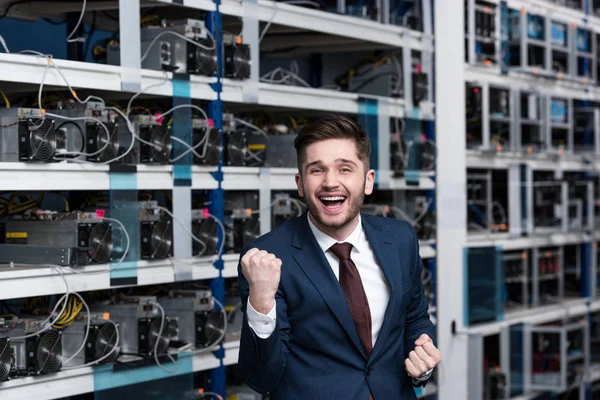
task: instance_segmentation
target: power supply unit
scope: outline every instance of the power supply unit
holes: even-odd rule
[[[192,146],[195,147],[195,153],[193,157],[193,164],[200,165],[218,165],[221,158],[221,154],[223,149],[222,141],[220,133],[218,129],[210,127],[205,119],[196,119],[192,119]]]
[[[177,324],[176,319],[166,315],[163,329],[163,333],[159,338],[159,333],[161,322],[161,314],[158,308],[153,303],[157,303],[156,296],[139,296],[137,297],[129,297],[116,304],[98,306],[93,308],[93,312],[109,313],[111,320],[117,323],[119,330],[121,354],[125,354],[145,356],[154,354],[154,347],[159,339],[158,354],[164,354],[169,346],[170,340],[175,339],[177,334]]]
[[[0,382],[9,381],[13,367],[13,353],[11,352],[10,339],[7,337],[0,337]],[[0,329],[4,328],[3,324],[0,324]]]
[[[0,109],[0,162],[53,162],[57,153],[64,150],[65,141],[56,130],[55,120],[45,117],[45,112],[39,109],[23,108]]]
[[[251,72],[251,58],[249,45],[242,43],[241,38],[224,32],[223,37],[223,61],[224,75],[226,78],[237,79],[249,79]]]
[[[162,212],[158,209],[158,205],[156,201],[141,201],[139,205],[140,233],[140,259],[164,259],[173,255],[173,228],[171,220],[166,218]]]
[[[373,95],[387,97],[402,97],[403,93],[403,89],[399,75],[403,71],[394,63],[388,62],[359,75],[354,75],[349,77],[347,87],[349,92]],[[413,87],[418,87],[422,83],[422,78],[417,77],[421,82],[413,83]]]
[[[179,323],[179,340],[184,342],[193,344],[196,348],[203,348],[212,343],[223,333],[223,327],[219,328],[225,321],[219,321],[220,311],[215,311],[212,293],[209,289],[193,290],[182,290],[171,290],[169,297],[159,299],[159,302],[164,309],[166,314],[177,319]]]
[[[297,168],[297,156],[294,144],[296,134],[289,133],[287,134],[270,134],[268,140],[268,145],[266,149],[266,162],[270,167],[279,168]]]
[[[166,164],[170,161],[172,153],[171,131],[169,127],[158,121],[155,117],[147,115],[140,115],[130,118],[133,123],[135,130],[142,141],[136,141],[136,147],[135,147],[137,158],[136,163],[141,164]]]
[[[64,219],[52,220],[8,220],[0,224],[0,245],[10,245],[5,252],[0,250],[0,259],[4,262],[30,262],[37,257],[37,263],[48,262],[47,256],[52,255],[61,259],[61,265],[79,265],[100,264],[110,262],[113,245],[112,238],[112,228],[110,223],[98,221],[87,214],[65,214]],[[8,253],[14,258],[10,260],[4,260]],[[20,246],[23,251],[18,251]]]
[[[10,324],[14,324],[10,332],[9,345],[10,343],[13,362],[13,375],[34,375],[54,373],[58,372],[62,367],[62,331],[51,329],[39,332],[46,327],[41,325],[41,320],[19,320]],[[23,339],[23,336],[34,335]]]
[[[200,209],[192,210],[192,234],[202,241],[202,244],[193,239],[193,254],[197,256],[204,256],[213,255],[217,252],[218,242],[218,229],[217,222],[212,218],[204,216],[204,210]]]
[[[169,27],[159,26],[141,28],[141,54],[148,53],[142,63],[142,68],[172,72],[211,76],[217,72],[217,57],[214,42],[208,38],[205,22],[201,20],[187,19],[179,21],[173,21]],[[107,47],[107,63],[111,65],[120,65],[120,45],[112,44]],[[165,32],[176,32],[204,47],[198,46],[178,36]],[[160,35],[159,39],[149,48],[150,44]]]
[[[114,363],[119,355],[119,348],[117,342],[117,330],[113,324],[102,319],[92,319],[88,330],[86,321],[77,321],[63,331],[62,338],[62,354],[63,360],[67,360],[73,356],[79,349],[84,340],[87,330],[88,335],[84,345],[84,349],[80,352],[68,362],[63,365],[65,367],[75,367],[85,365],[96,361],[110,353],[111,354],[99,363],[101,364]]]

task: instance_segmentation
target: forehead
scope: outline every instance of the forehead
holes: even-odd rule
[[[356,143],[353,139],[330,139],[313,143],[306,147],[304,162],[309,163],[316,161],[320,161],[325,163],[329,163],[339,159],[346,159],[351,160],[357,163],[360,161],[358,154]]]

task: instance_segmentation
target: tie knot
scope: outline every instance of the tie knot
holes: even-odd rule
[[[333,245],[330,249],[333,253],[340,261],[349,260],[351,252],[353,245],[350,243],[343,242],[345,243],[337,243]]]

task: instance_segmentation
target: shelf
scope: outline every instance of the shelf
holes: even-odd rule
[[[0,383],[0,397],[4,400],[16,400],[27,399],[50,400],[93,392],[98,389],[95,380],[101,381],[103,390],[141,383],[170,377],[178,375],[190,373],[189,368],[178,368],[174,373],[170,374],[160,370],[158,366],[153,365],[114,372],[111,365],[103,365],[96,367],[88,367],[64,371],[53,374],[22,378]],[[183,354],[179,358],[192,357],[191,368],[194,372],[210,370],[220,366],[220,361],[211,353],[203,353],[195,355]],[[169,364],[164,366],[169,369]]]
[[[433,38],[426,38],[423,33],[392,25],[385,25],[366,19],[317,10],[279,2],[264,0],[258,0],[259,19],[266,22],[270,21],[274,24],[354,39],[364,42],[371,42],[381,44],[387,47],[408,47],[415,50],[432,51],[433,45]],[[242,1],[228,0],[223,0],[219,8],[222,14],[240,17],[244,15]]]
[[[600,159],[592,154],[580,155],[576,156],[566,155],[562,157],[540,154],[541,155],[529,156],[514,152],[485,152],[474,150],[467,150],[467,168],[506,169],[511,166],[525,164],[536,170],[552,170],[575,171],[593,171],[600,166]],[[590,163],[586,160],[593,161]]]
[[[413,184],[413,182],[408,183],[405,176],[399,177],[394,177],[392,171],[377,171],[377,189],[382,190],[431,190],[435,189],[435,181],[431,178],[435,176],[435,172],[427,172],[419,171],[418,184]]]
[[[223,167],[222,169],[224,176],[222,186],[223,190],[258,190],[262,187],[269,187],[273,190],[297,190],[294,176],[297,172],[297,168],[270,168],[248,167]],[[261,168],[266,176],[261,177]]]
[[[585,233],[556,233],[548,235],[539,235],[532,237],[523,237],[511,238],[506,234],[491,234],[487,235],[481,234],[471,234],[467,236],[469,247],[481,247],[500,246],[504,250],[515,250],[539,247],[554,246],[558,246],[588,242],[593,241],[593,236]]]
[[[99,165],[59,162],[61,163],[15,163],[1,162],[0,167],[0,191],[54,190],[111,190],[111,183],[108,165]],[[173,188],[173,165],[138,165],[136,175],[138,190],[169,190]],[[218,182],[212,177],[211,173],[217,170],[217,167],[208,167],[192,166],[192,189],[214,189],[218,188]]]
[[[352,114],[358,114],[360,110],[359,105],[359,99],[380,99],[386,103],[383,111],[390,115],[400,118],[407,116],[418,119],[429,120],[433,119],[433,106],[429,103],[421,103],[421,109],[405,110],[405,104],[404,100],[325,89],[312,88],[278,84],[264,83],[260,82],[258,89],[258,101],[257,105],[322,111]],[[227,79],[222,79],[223,87],[221,98],[224,102],[244,103],[244,92],[250,90],[251,82]]]
[[[163,3],[171,5],[187,7],[191,8],[200,9],[207,11],[216,11],[216,7],[215,3],[211,0],[178,0],[162,0],[151,0],[156,2]]]
[[[152,85],[159,85],[144,91],[144,94],[166,96],[173,96],[173,88],[171,83],[172,73],[144,69],[136,70],[109,65],[54,59],[54,63],[58,66],[68,81],[75,90],[80,89],[121,92],[123,83],[134,81],[137,73],[141,74],[141,87],[146,88]],[[0,69],[3,73],[0,81],[40,85],[47,63],[45,59],[40,57],[31,55],[11,54],[0,53]],[[191,97],[195,99],[216,100],[218,95],[210,88],[210,83],[216,82],[216,78],[203,76],[190,75]],[[50,86],[68,88],[55,67],[48,67],[44,83],[46,89]]]
[[[466,334],[479,334],[487,336],[499,333],[502,328],[512,326],[510,325],[526,322],[534,324],[541,324],[568,317],[573,317],[600,310],[600,300],[596,299],[582,298],[583,299],[569,300],[558,304],[545,306],[510,312],[506,313],[502,321],[481,324],[476,326],[466,328]]]
[[[0,300],[66,293],[65,283],[58,274],[48,267],[35,268],[19,267],[14,268],[4,267],[0,269]],[[137,284],[140,286],[158,284],[171,283],[176,281],[174,265],[172,260],[144,261],[137,262]],[[113,288],[110,283],[110,272],[104,272],[80,274],[72,272],[67,268],[63,267],[62,272],[69,286],[69,290],[79,292],[95,290],[105,290]],[[192,280],[206,280],[218,277],[218,270],[209,262],[199,262],[192,267]],[[77,267],[78,272],[90,272],[108,270],[109,264]]]
[[[238,363],[240,346],[239,340],[234,342],[228,342],[223,345],[225,351],[225,355],[222,361],[224,366],[234,365]]]

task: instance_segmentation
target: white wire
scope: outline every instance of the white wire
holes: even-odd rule
[[[66,367],[61,368],[61,370],[68,370],[87,367],[95,365],[99,363],[107,358],[112,354],[119,349],[119,345],[120,339],[118,327],[114,321],[110,320],[105,320],[110,323],[115,327],[116,339],[115,345],[113,347],[110,352],[98,359],[83,365],[78,366]]]
[[[107,141],[101,149],[93,153],[79,152],[63,152],[58,155],[78,155],[93,156],[102,153],[108,146],[110,142],[110,133],[106,125],[100,120],[96,118],[92,117],[68,117],[56,114],[48,113],[44,115],[59,119],[70,121],[93,121],[101,125],[107,136]]]
[[[178,363],[171,355],[167,353],[167,355],[174,365],[176,369],[172,370],[169,370],[163,367],[158,358],[158,348],[163,331],[164,327],[165,319],[165,312],[162,306],[157,302],[148,302],[155,306],[160,310],[161,314],[161,323],[158,334],[155,344],[153,352],[154,358],[157,365],[160,368],[164,371],[169,374],[175,374],[178,370]]]
[[[84,348],[86,344],[89,333],[90,325],[90,310],[88,305],[82,297],[77,293],[72,293],[76,296],[77,296],[85,307],[87,312],[87,318],[86,329],[83,341],[78,350],[69,358],[65,361],[62,362],[65,364],[67,364],[81,352]]]
[[[130,238],[123,224],[117,219],[105,217],[100,217],[96,216],[95,218],[98,219],[110,221],[115,222],[120,226],[125,236],[126,240],[126,247],[124,252],[120,259],[117,263],[106,270],[94,271],[80,271],[76,268],[69,267],[71,271],[77,274],[94,274],[101,273],[110,272],[114,270],[120,266],[123,262],[129,251],[130,245]]]
[[[126,120],[128,120],[128,118],[131,113],[131,107],[134,100],[141,95],[146,91],[152,88],[158,87],[161,86],[166,83],[169,82],[169,78],[167,72],[163,71],[164,75],[164,79],[160,82],[156,84],[154,84],[142,89],[131,98],[128,103],[127,107],[126,116],[127,114]]]
[[[269,137],[268,134],[262,129],[242,119],[235,117],[234,116],[234,121],[241,124],[246,126],[256,131],[266,137],[268,141]]]
[[[10,52],[4,39],[1,34],[0,37],[0,43],[5,50],[6,53],[10,53]]]
[[[67,42],[72,43],[81,41],[82,38],[77,38],[73,39],[71,38],[77,31],[83,19],[85,13],[87,0],[83,0],[83,4],[81,13],[78,21],[77,24],[67,38]]]
[[[213,297],[213,301],[221,308],[221,312],[224,318],[224,322],[223,331],[219,338],[214,342],[211,344],[202,349],[197,349],[190,352],[193,354],[198,354],[210,351],[214,348],[214,346],[218,344],[222,341],[225,336],[227,329],[228,321],[227,323],[228,317],[225,308],[221,302],[217,299]]]
[[[259,39],[259,43],[262,41],[267,31],[270,27],[273,22],[278,10],[278,2],[273,2],[274,9],[273,14],[265,27],[261,33]],[[285,1],[281,1],[281,3],[300,5],[312,5],[320,7],[320,4],[316,2],[308,0],[287,0]]]
[[[173,218],[173,220],[179,224],[196,242],[204,244],[201,240],[194,235],[186,226],[167,209],[166,208],[161,206],[157,206],[157,208],[161,210]]]
[[[212,35],[208,35],[212,38],[213,43],[212,47],[205,46],[196,41],[181,34],[177,32],[171,31],[164,31],[156,36],[150,43],[141,58],[142,63],[146,58],[157,40],[166,35],[173,35],[179,37],[192,44],[200,48],[211,51],[216,49],[216,44]]]

